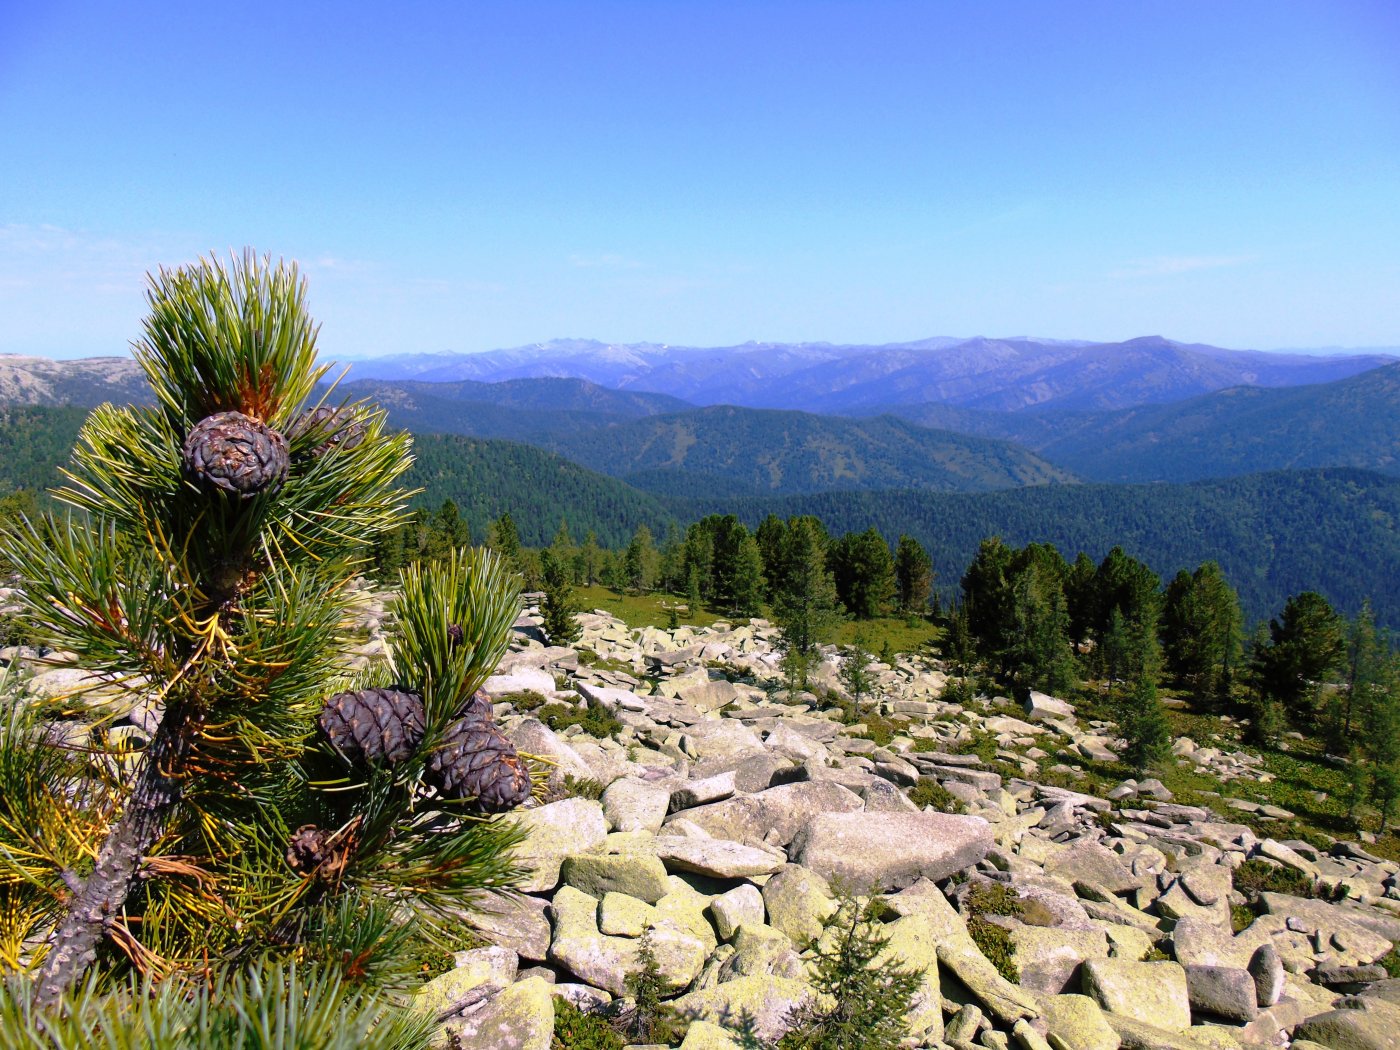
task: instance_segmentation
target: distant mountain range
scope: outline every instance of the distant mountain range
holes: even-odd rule
[[[840,414],[865,413],[884,407],[935,402],[975,409],[1010,411],[1057,409],[1100,410],[1170,402],[1239,385],[1273,387],[1329,382],[1395,361],[1384,355],[1315,356],[1226,349],[1151,336],[1115,343],[1035,339],[937,338],[881,346],[759,343],[717,348],[676,347],[662,344],[607,344],[589,340],[563,340],[477,354],[410,355],[352,362],[350,375],[357,379],[496,382],[526,378],[573,377],[615,389],[664,393],[697,405],[723,404]]]
[[[798,412],[715,406],[682,413],[648,417],[539,442],[593,469],[650,490],[692,495],[722,480],[725,493],[774,494],[905,488],[949,492],[971,492],[1075,481],[1074,476],[1013,443],[925,428],[891,416],[857,419]]]
[[[1280,388],[1236,387],[1168,404],[1144,405],[1112,412],[986,412],[941,405],[916,405],[894,408],[892,413],[917,424],[1014,441],[1086,480],[1109,482],[1190,481],[1283,469],[1348,466],[1400,475],[1400,362],[1329,383]]]

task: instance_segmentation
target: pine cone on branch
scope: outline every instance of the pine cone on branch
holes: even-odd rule
[[[338,693],[327,700],[318,718],[319,727],[334,749],[352,763],[358,765],[397,765],[410,757],[421,743],[425,732],[425,711],[421,697],[415,693],[389,688],[374,688]]]
[[[366,438],[366,425],[358,416],[348,409],[322,406],[301,415],[292,428],[292,438],[311,436],[318,441],[309,451],[309,455],[314,458],[325,454],[338,447],[349,449],[359,446]]]
[[[261,421],[240,412],[228,411],[208,416],[193,426],[186,435],[182,449],[184,470],[188,478],[207,492],[221,492],[248,500],[258,494],[275,492],[285,480],[289,464],[288,446],[284,437]]]
[[[514,746],[490,720],[468,716],[457,720],[448,728],[442,745],[428,758],[424,779],[448,799],[474,802],[474,808],[483,813],[496,813],[515,808],[528,799],[531,793],[531,781],[528,768],[520,759]]]

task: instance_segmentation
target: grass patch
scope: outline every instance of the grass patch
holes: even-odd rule
[[[1307,876],[1293,868],[1273,864],[1257,858],[1249,858],[1235,870],[1233,878],[1234,888],[1248,897],[1252,898],[1263,892],[1272,892],[1307,898],[1315,898],[1317,894],[1315,885]]]
[[[1014,948],[1010,934],[1005,927],[988,920],[985,916],[994,915],[1020,918],[1024,913],[1024,904],[1010,887],[999,883],[979,882],[972,885],[962,900],[962,908],[967,917],[968,932],[982,953],[1006,980],[1014,983],[1019,980],[1019,972],[1014,960]]]
[[[547,704],[539,713],[539,717],[550,729],[559,732],[573,725],[579,725],[589,735],[601,739],[611,737],[622,730],[623,724],[610,712],[597,701],[590,700],[584,710],[561,703]]]
[[[533,690],[524,690],[506,694],[498,698],[497,702],[509,703],[517,712],[529,712],[537,710],[548,703],[548,699],[542,694]]]
[[[835,629],[830,640],[839,645],[850,645],[855,643],[857,635],[861,636],[867,649],[877,657],[886,643],[894,653],[906,653],[923,651],[939,642],[944,632],[942,628],[922,618],[909,619],[902,617],[880,617],[868,620],[852,620],[843,622]]]
[[[630,628],[654,627],[665,629],[669,619],[669,612],[662,604],[684,603],[684,597],[656,592],[641,594],[626,593],[598,585],[574,588],[574,604],[581,610],[590,611],[600,609],[621,620]],[[695,626],[708,625],[718,620],[727,619],[717,612],[702,607],[681,617],[680,621],[683,626]]]
[[[908,793],[909,801],[922,809],[931,805],[937,811],[948,813],[960,813],[964,810],[962,801],[931,777],[921,776]]]

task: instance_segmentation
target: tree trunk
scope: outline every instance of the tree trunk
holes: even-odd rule
[[[144,754],[134,789],[120,817],[109,831],[89,877],[70,902],[69,911],[55,931],[52,944],[36,979],[36,1001],[42,1008],[50,1008],[68,991],[95,959],[98,946],[113,919],[120,915],[148,850],[160,836],[183,789],[184,773],[190,750],[190,711],[181,704],[169,708]]]

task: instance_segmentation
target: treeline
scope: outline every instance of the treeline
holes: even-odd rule
[[[946,599],[953,598],[953,585],[985,536],[1000,535],[1010,544],[1046,543],[1065,551],[1087,551],[1098,560],[1116,545],[1142,559],[1163,576],[1211,559],[1229,576],[1249,620],[1265,618],[1278,610],[1290,594],[1314,589],[1350,616],[1370,597],[1377,622],[1400,629],[1400,588],[1375,586],[1378,580],[1400,580],[1400,480],[1353,468],[1333,468],[1263,474],[1179,485],[1089,485],[1043,486],[979,494],[943,494],[902,491],[825,493],[785,497],[731,498],[668,503],[682,521],[716,511],[732,512],[752,528],[768,516],[816,515],[835,533],[874,527],[889,541],[909,534],[929,551]]]
[[[1130,766],[1143,770],[1166,757],[1172,741],[1157,689],[1165,683],[1193,697],[1198,708],[1247,717],[1255,743],[1273,746],[1287,730],[1318,740],[1328,753],[1343,759],[1350,810],[1367,801],[1377,806],[1383,831],[1400,799],[1400,657],[1390,637],[1377,627],[1369,601],[1348,621],[1318,593],[1307,591],[1289,597],[1277,616],[1247,632],[1235,589],[1215,561],[1179,572],[1165,585],[1147,565],[1115,548],[1097,564],[1082,551],[1072,564],[1048,543],[1015,548],[995,538],[984,540],[960,581],[961,602],[949,617],[948,652],[959,669],[985,668],[1016,689],[1061,692],[1088,680],[1099,682],[1114,708]]]

